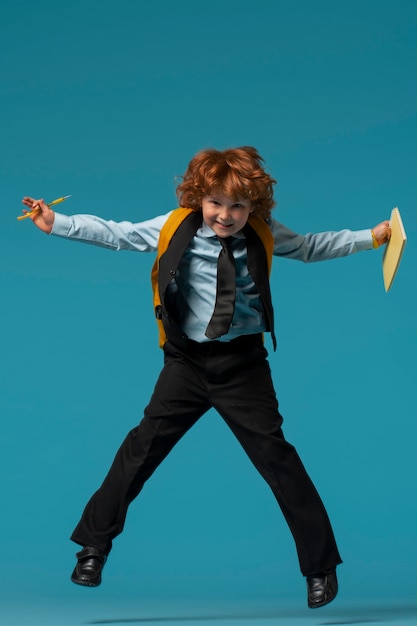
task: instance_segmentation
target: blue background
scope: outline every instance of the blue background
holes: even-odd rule
[[[409,242],[392,291],[384,293],[380,250],[311,266],[276,259],[272,279],[279,347],[269,355],[288,439],[295,444],[327,506],[345,563],[340,569],[340,604],[371,600],[405,602],[415,597],[416,522],[416,321],[415,231],[417,108],[416,68],[417,4],[412,0],[352,0],[348,1],[213,0],[209,3],[76,0],[69,2],[6,0],[0,9],[1,83],[1,355],[1,581],[2,607],[14,607],[16,623],[33,622],[22,606],[61,606],[65,598],[79,612],[72,623],[81,623],[92,594],[102,604],[98,616],[117,614],[132,600],[136,607],[162,607],[164,601],[188,607],[201,600],[217,608],[225,602],[305,606],[305,593],[291,537],[273,498],[215,411],[207,414],[170,455],[130,509],[125,531],[116,544],[104,573],[104,585],[92,593],[69,583],[76,546],[67,540],[89,496],[99,486],[122,438],[140,420],[162,363],[152,311],[150,281],[151,255],[118,254],[45,236],[28,221],[16,221],[24,194],[49,200],[72,193],[62,211],[139,221],[175,208],[175,187],[190,158],[201,148],[255,145],[277,181],[275,217],[298,232],[373,227],[399,205]]]

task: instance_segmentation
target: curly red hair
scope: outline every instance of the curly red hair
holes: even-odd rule
[[[269,217],[272,209],[275,205],[273,197],[273,187],[276,182],[265,170],[263,166],[263,159],[255,148],[247,146],[220,151],[215,149],[205,149],[196,154],[190,162],[176,191],[180,206],[200,210],[203,197],[215,193],[223,193],[236,201],[240,199],[251,199],[253,213],[265,219]]]

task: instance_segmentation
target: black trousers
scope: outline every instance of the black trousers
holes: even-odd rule
[[[168,342],[164,349],[164,365],[143,418],[137,427],[130,431],[122,444],[102,485],[89,501],[71,538],[76,543],[95,547],[109,554],[114,538],[122,532],[129,504],[140,492],[144,484],[178,441],[203,414],[212,407],[216,409],[239,441],[254,465],[269,485],[284,515],[295,541],[301,572],[306,576],[335,567],[341,560],[325,508],[294,447],[285,440],[281,429],[282,421],[267,359],[267,354],[260,335],[251,335],[226,343],[216,341],[200,344],[190,341],[185,349]]]

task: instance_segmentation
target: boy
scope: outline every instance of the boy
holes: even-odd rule
[[[336,567],[341,560],[325,508],[293,446],[286,441],[281,430],[282,424],[263,341],[263,332],[270,331],[275,349],[274,321],[268,275],[273,255],[311,262],[335,258],[384,244],[390,237],[389,221],[383,222],[371,230],[330,232],[300,236],[271,218],[274,179],[264,170],[262,159],[254,147],[243,147],[223,151],[203,150],[191,160],[177,191],[180,210],[137,224],[107,221],[95,216],[77,215],[70,217],[55,213],[41,200],[25,197],[22,201],[28,209],[35,210],[32,220],[43,232],[109,248],[158,252],[152,275],[155,314],[158,321],[160,344],[164,352],[164,365],[142,420],[124,440],[102,485],[89,501],[70,539],[84,547],[77,554],[77,563],[71,578],[75,584],[97,586],[114,538],[122,532],[129,503],[140,493],[145,482],[188,429],[212,406],[219,412],[275,495],[295,540],[301,571],[307,581],[308,607],[317,609],[333,600],[338,590]]]

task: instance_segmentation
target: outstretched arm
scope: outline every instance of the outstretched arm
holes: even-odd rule
[[[271,228],[274,238],[274,255],[301,261],[306,263],[329,260],[349,255],[364,250],[369,250],[384,244],[389,240],[391,233],[389,221],[382,222],[371,229],[355,231],[347,230],[322,232],[303,235],[295,233],[279,222],[271,220]]]
[[[159,216],[137,223],[126,221],[116,222],[112,220],[107,220],[95,215],[79,214],[69,216],[58,212],[54,213],[48,205],[42,200],[37,200],[30,197],[25,197],[22,202],[28,208],[23,210],[25,214],[31,211],[36,210],[30,217],[37,227],[45,233],[71,240],[112,250],[126,250],[144,252],[156,251],[158,245],[159,233],[169,214]]]
[[[39,229],[48,234],[51,233],[54,221],[54,211],[45,203],[43,199],[36,199],[29,197],[23,197],[22,203],[28,208],[23,210],[24,215],[32,211],[36,211],[30,218]]]

